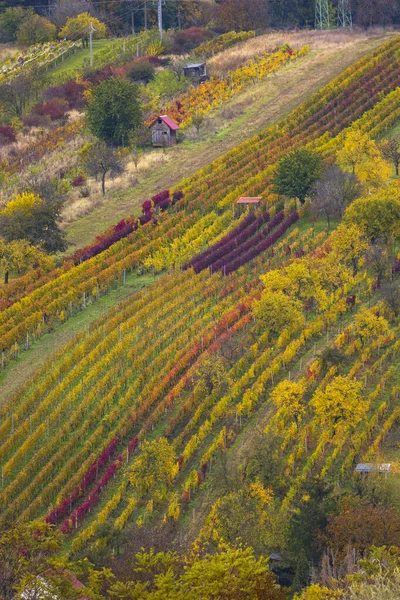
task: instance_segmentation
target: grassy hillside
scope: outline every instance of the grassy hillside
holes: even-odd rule
[[[264,86],[267,102],[258,101],[231,124],[230,139],[224,127],[215,138],[222,142],[216,151],[205,135],[196,148],[208,159],[218,157],[199,169],[184,170],[184,151],[190,153],[190,144],[171,155],[177,163],[168,180],[153,178],[172,190],[153,198],[153,207],[144,204],[140,227],[133,217],[121,222],[49,275],[30,273],[14,285],[9,307],[0,314],[0,344],[3,349],[4,387],[10,397],[0,409],[2,488],[0,492],[0,526],[41,517],[60,527],[65,537],[64,553],[74,557],[89,556],[102,565],[126,546],[133,553],[160,534],[162,549],[237,542],[238,537],[261,554],[280,553],[291,569],[291,581],[304,581],[304,570],[314,558],[312,533],[326,497],[338,504],[363,486],[353,473],[357,462],[379,462],[383,439],[395,429],[399,415],[400,378],[395,364],[399,348],[399,314],[385,295],[386,286],[398,286],[398,261],[386,263],[382,285],[368,256],[377,246],[368,218],[362,226],[348,216],[329,230],[324,221],[312,219],[309,200],[303,205],[276,195],[271,181],[281,158],[299,148],[317,152],[328,165],[336,161],[350,136],[383,137],[393,130],[400,117],[400,41],[397,37],[366,53],[377,40],[353,44],[351,65],[343,71],[344,49],[313,53],[304,59],[299,70],[293,64],[279,71],[279,79]],[[364,180],[363,202],[399,200],[397,184],[375,175],[370,162]],[[106,199],[113,218],[98,210],[76,234],[86,240],[95,216],[106,225],[137,207],[133,203],[116,208],[116,199]],[[263,197],[257,212],[234,213],[232,205],[240,195]],[[34,372],[21,354],[26,343],[26,358],[46,348]],[[11,383],[19,365],[26,366],[19,390]],[[390,237],[390,253],[399,254],[398,238]],[[258,133],[238,144],[253,128]],[[325,86],[319,85],[337,73]]]

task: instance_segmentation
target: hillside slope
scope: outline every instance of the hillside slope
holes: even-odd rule
[[[155,221],[151,205],[143,205],[143,225],[134,230],[131,222],[122,222],[110,233],[127,232],[101,253],[96,246],[83,249],[78,259],[26,291],[0,317],[0,340],[7,356],[6,369],[26,336],[39,339],[47,329],[62,328],[66,320],[73,322],[80,307],[99,298],[131,276],[140,281],[143,271],[161,275],[159,279],[101,316],[46,361],[0,410],[0,461],[4,485],[0,494],[0,525],[6,527],[16,519],[46,518],[65,533],[65,551],[79,556],[117,550],[127,530],[134,548],[161,526],[166,546],[198,540],[236,539],[238,533],[229,529],[230,515],[235,515],[234,526],[243,527],[248,517],[234,512],[238,502],[257,514],[268,509],[262,544],[263,552],[278,551],[292,559],[284,524],[296,516],[309,497],[308,486],[316,479],[343,492],[351,486],[355,464],[360,460],[375,460],[383,437],[399,418],[399,377],[395,360],[400,344],[398,315],[389,310],[370,270],[360,259],[368,246],[367,235],[350,222],[333,232],[310,221],[307,204],[300,207],[273,194],[271,179],[280,158],[292,150],[305,147],[319,152],[329,164],[350,132],[384,135],[400,117],[400,41],[398,37],[363,57],[284,118],[181,182],[174,195],[162,194],[153,200],[160,213]],[[232,203],[241,195],[262,195],[263,203],[256,214],[232,215]],[[143,457],[153,448],[162,463],[158,477],[147,470]],[[335,414],[338,395],[348,398]],[[248,461],[265,447],[267,454]],[[262,526],[256,521],[252,533]]]

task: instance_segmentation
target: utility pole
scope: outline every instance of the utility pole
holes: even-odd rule
[[[329,4],[328,0],[316,0],[315,11],[315,29],[330,29],[329,14]]]
[[[93,26],[92,21],[90,21],[89,29],[90,45],[90,67],[94,66],[93,65],[93,33],[97,31],[96,30]]]
[[[163,33],[162,28],[162,0],[158,0],[158,25],[160,36],[161,40],[162,38]]]
[[[351,0],[338,0],[338,20],[337,24],[338,28],[344,28],[348,27],[352,28],[352,19]]]

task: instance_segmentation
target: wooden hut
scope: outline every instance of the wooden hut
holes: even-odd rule
[[[179,125],[166,115],[161,115],[154,120],[149,126],[151,130],[152,134],[152,147],[164,147],[173,145],[177,143],[176,136],[176,131],[179,130]]]
[[[208,79],[206,63],[202,62],[203,63],[191,63],[184,66],[184,76],[188,78],[197,83],[202,83]]]
[[[240,197],[236,202],[236,210],[234,210],[235,215],[239,215],[242,213],[242,209],[248,207],[251,209],[249,210],[254,210],[258,208],[262,199],[262,197]]]

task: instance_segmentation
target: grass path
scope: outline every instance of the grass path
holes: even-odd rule
[[[142,202],[161,190],[169,188],[263,129],[277,122],[303,101],[367,52],[383,43],[388,35],[373,39],[357,41],[344,47],[330,47],[324,50],[313,51],[305,57],[287,65],[271,77],[265,79],[246,89],[210,115],[206,122],[198,140],[187,140],[163,154],[162,150],[154,150],[152,155],[158,158],[150,167],[139,171],[137,184],[133,187],[126,189],[110,186],[104,201],[98,194],[98,206],[90,213],[66,226],[67,238],[74,247],[80,247],[90,242],[95,235],[127,215],[139,210]]]

